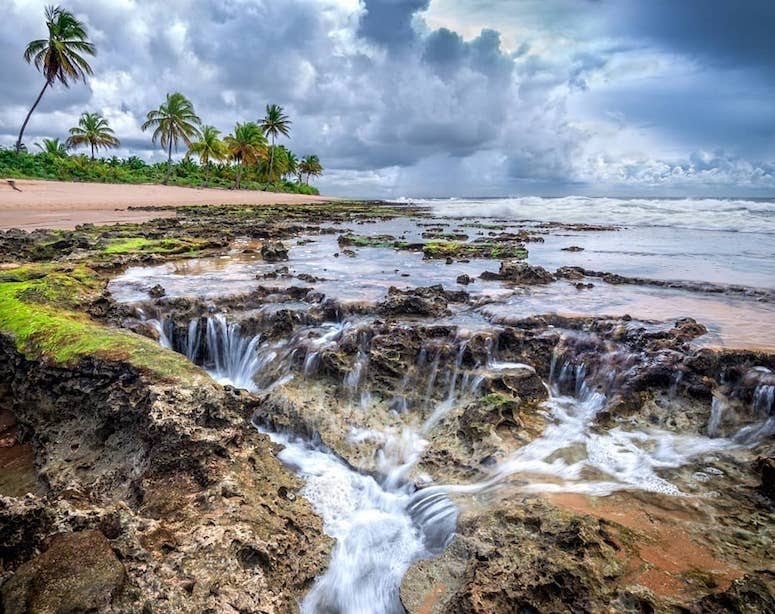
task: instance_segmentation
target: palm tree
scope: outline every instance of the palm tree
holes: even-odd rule
[[[16,151],[21,151],[23,135],[29,120],[47,88],[54,85],[58,79],[65,87],[69,87],[71,81],[85,80],[94,72],[83,55],[96,55],[95,46],[89,41],[85,26],[69,12],[60,7],[48,6],[45,10],[46,25],[48,30],[49,38],[30,41],[26,48],[23,57],[28,63],[32,62],[37,69],[42,72],[45,78],[44,85],[22,124],[16,144]]]
[[[317,155],[309,155],[304,158],[299,165],[300,174],[307,174],[307,183],[309,184],[311,175],[316,177],[322,175],[323,169],[319,159]]]
[[[67,145],[58,138],[50,139],[46,138],[40,143],[34,144],[43,152],[56,157],[63,157],[67,156]]]
[[[168,153],[167,169],[162,183],[167,184],[171,170],[173,146],[176,151],[181,140],[187,147],[191,146],[192,138],[200,136],[201,119],[195,113],[192,103],[185,96],[178,92],[167,94],[166,100],[158,109],[149,111],[145,122],[142,126],[143,131],[154,128],[152,139],[154,143],[159,142]]]
[[[237,173],[235,187],[239,190],[243,164],[255,164],[266,157],[267,142],[260,126],[254,122],[236,123],[234,133],[225,137],[224,141],[229,157],[237,163]]]
[[[91,150],[91,159],[95,160],[95,151],[101,148],[108,149],[120,146],[120,141],[116,138],[114,132],[109,126],[108,122],[103,116],[98,113],[93,113],[85,112],[80,116],[78,126],[71,128],[69,132],[70,136],[67,140],[67,148],[74,148],[83,145],[89,145]]]
[[[291,122],[287,116],[283,113],[283,108],[275,104],[266,105],[266,114],[260,125],[265,135],[271,137],[271,144],[269,166],[269,178],[271,181],[273,169],[275,138],[280,135],[289,136]]]
[[[223,141],[219,138],[220,132],[214,127],[206,124],[202,129],[200,137],[198,141],[192,143],[189,148],[189,152],[199,157],[200,162],[205,168],[205,186],[209,185],[210,167],[210,160],[221,161],[226,157],[226,148]]]
[[[299,176],[298,169],[300,161],[296,155],[290,150],[286,150],[286,169],[285,171],[286,175],[295,176]]]

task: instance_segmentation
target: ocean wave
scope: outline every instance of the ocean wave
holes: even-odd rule
[[[538,197],[517,197],[497,199],[415,199],[401,198],[399,202],[431,206],[436,215],[455,217],[476,217],[601,224],[682,228],[697,230],[735,231],[749,233],[775,234],[775,200],[716,199],[682,198],[678,199],[622,198],[570,196],[558,198]]]

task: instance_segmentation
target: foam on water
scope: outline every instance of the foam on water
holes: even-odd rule
[[[451,217],[455,216],[537,220],[591,224],[612,224],[632,226],[669,226],[679,228],[775,234],[775,204],[772,200],[712,199],[685,198],[679,199],[649,198],[620,198],[569,196],[560,198],[526,197],[487,199],[410,200],[416,204],[432,206],[435,215]]]
[[[586,370],[581,366],[567,363],[555,371],[556,380],[549,386],[550,398],[543,404],[549,412],[549,422],[542,435],[517,450],[492,468],[490,478],[474,484],[439,487],[447,492],[470,493],[493,489],[518,477],[523,483],[514,487],[523,492],[567,492],[603,496],[619,490],[633,489],[673,496],[681,496],[685,494],[678,486],[660,475],[661,471],[677,469],[702,456],[754,444],[775,433],[775,416],[766,415],[765,419],[745,426],[728,438],[716,436],[724,405],[721,397],[714,397],[708,430],[710,436],[677,433],[655,428],[629,430],[619,426],[603,431],[594,427],[595,416],[607,406],[607,396],[590,388],[586,381]],[[566,385],[571,373],[575,373],[574,395],[559,394],[560,387]],[[754,393],[754,407],[761,403],[762,393]],[[607,376],[608,381],[615,381],[615,377]]]
[[[705,455],[752,445],[775,432],[773,375],[765,369],[752,369],[747,376],[754,385],[751,404],[752,421],[729,437],[719,436],[727,401],[719,392],[714,399],[707,429],[710,436],[683,434],[652,428],[600,427],[595,418],[608,406],[608,398],[630,375],[640,360],[636,354],[613,351],[599,353],[589,366],[573,354],[573,347],[596,348],[593,337],[576,334],[563,339],[553,359],[546,403],[547,425],[541,435],[518,449],[491,468],[488,478],[472,484],[434,485],[418,490],[409,479],[438,425],[464,400],[477,394],[480,379],[486,371],[535,370],[530,364],[500,361],[493,350],[495,338],[485,340],[485,356],[472,367],[464,367],[463,357],[470,340],[466,334],[442,340],[423,350],[401,387],[412,386],[427,393],[423,407],[425,419],[381,429],[350,428],[350,443],[377,443],[376,474],[362,474],[322,447],[281,434],[267,433],[274,441],[284,446],[278,457],[304,480],[303,494],[323,520],[325,532],[336,540],[328,570],[318,578],[301,605],[302,612],[403,613],[398,591],[404,574],[414,561],[441,553],[454,536],[458,512],[449,494],[472,494],[508,486],[524,493],[580,493],[602,496],[627,488],[679,497],[687,494],[664,474]],[[185,338],[174,339],[176,327],[162,319],[155,322],[162,343],[196,359],[202,353],[214,378],[255,391],[281,384],[293,375],[294,362],[306,377],[314,375],[316,357],[323,348],[335,345],[352,325],[346,322],[306,328],[285,340],[261,342],[260,336],[243,336],[239,326],[220,315],[206,318],[204,348],[200,348],[202,321],[187,324]],[[367,372],[370,338],[366,330],[353,329],[358,339],[356,366],[341,382],[351,398],[369,410]],[[696,484],[713,480],[714,470],[695,472]],[[449,366],[443,366],[441,356],[449,356]]]
[[[353,432],[352,440],[379,439],[382,443],[377,466],[384,476],[379,482],[375,477],[357,472],[329,451],[278,433],[266,433],[276,442],[284,446],[278,457],[304,480],[303,494],[323,520],[325,532],[337,541],[326,573],[319,577],[301,605],[302,613],[344,612],[360,614],[405,612],[399,597],[400,581],[413,561],[440,553],[454,536],[458,510],[444,493],[418,491],[403,477],[417,463],[427,443],[412,429],[404,429],[398,435],[377,431]],[[219,314],[206,318],[206,355],[210,357],[208,373],[219,382],[257,391],[263,370],[278,378],[264,386],[264,390],[283,384],[291,375],[287,368],[299,337],[283,342],[261,343],[260,336],[245,336],[237,325]],[[318,337],[301,336],[308,357],[339,337],[349,323],[322,326]],[[198,326],[191,322],[187,329],[188,337],[178,344],[177,350],[193,358],[197,352]],[[164,347],[175,348],[171,324],[153,319]],[[361,382],[351,382],[357,391]]]
[[[425,552],[421,534],[405,510],[411,496],[406,490],[384,490],[374,478],[357,473],[332,455],[277,435],[270,436],[285,447],[279,455],[280,460],[293,469],[306,482],[302,492],[323,519],[325,530],[336,542],[327,573],[320,577],[303,601],[302,612],[314,613],[327,612],[402,612],[397,589],[408,566]]]

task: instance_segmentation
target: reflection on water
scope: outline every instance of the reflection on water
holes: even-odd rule
[[[480,309],[481,313],[495,323],[506,324],[532,315],[553,313],[566,316],[629,316],[641,320],[673,321],[685,317],[691,317],[704,324],[710,332],[700,339],[700,344],[753,349],[775,349],[775,333],[771,324],[775,321],[775,304],[715,294],[707,295],[671,289],[623,285],[610,285],[600,281],[592,289],[578,290],[571,284],[562,282],[546,286],[522,289],[504,301],[486,305]]]
[[[340,249],[336,235],[321,235],[289,241],[289,262],[272,264],[262,261],[257,241],[237,241],[228,254],[213,258],[183,260],[150,267],[133,267],[111,282],[110,290],[119,302],[148,301],[148,290],[159,283],[170,297],[188,296],[209,299],[251,292],[261,285],[273,287],[303,286],[313,288],[343,302],[380,300],[391,286],[418,287],[441,283],[447,289],[464,289],[475,298],[491,301],[470,317],[474,321],[485,319],[505,323],[538,314],[631,316],[642,320],[670,320],[691,316],[709,327],[703,343],[736,347],[775,348],[775,305],[746,298],[694,293],[672,289],[625,285],[613,286],[594,278],[594,288],[579,291],[565,281],[533,288],[514,288],[497,281],[484,281],[478,278],[484,270],[497,270],[498,262],[480,259],[448,264],[438,260],[424,260],[422,253],[381,248],[353,248],[351,256]],[[529,242],[529,261],[552,270],[567,265],[657,279],[684,279],[767,288],[775,288],[775,267],[768,238],[755,232],[735,233],[720,228],[707,230],[638,226],[612,231],[582,231],[562,228],[549,230],[534,222],[496,220],[404,218],[357,225],[352,231],[367,235],[387,234],[411,242],[421,242],[430,225],[436,223],[445,232],[464,233],[471,241],[525,228],[540,232],[545,242]],[[467,286],[458,285],[456,278],[465,274],[477,281]],[[562,250],[571,245],[584,248],[576,253]],[[458,319],[468,317],[455,305]]]

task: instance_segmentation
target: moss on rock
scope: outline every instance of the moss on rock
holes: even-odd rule
[[[102,291],[104,283],[90,268],[83,266],[28,265],[0,271],[0,333],[13,337],[18,350],[31,358],[42,358],[56,363],[67,364],[92,355],[115,360],[123,360],[165,379],[187,379],[204,377],[204,373],[180,355],[165,350],[153,341],[130,332],[106,326],[92,320],[84,312],[85,306]]]
[[[528,257],[528,250],[520,243],[481,241],[483,242],[472,242],[437,240],[425,242],[423,249],[423,254],[426,259],[464,258],[523,259]]]

